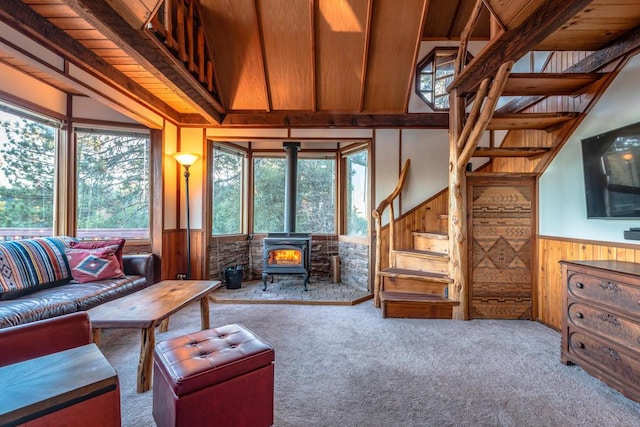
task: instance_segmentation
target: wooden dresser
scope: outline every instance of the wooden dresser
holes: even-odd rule
[[[640,401],[640,264],[615,261],[561,261],[563,282],[563,308],[561,361],[567,365],[576,364],[592,375],[636,401]]]

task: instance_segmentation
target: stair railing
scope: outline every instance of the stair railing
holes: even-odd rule
[[[394,221],[395,217],[393,204],[395,199],[401,192],[405,182],[411,159],[407,159],[402,169],[397,185],[391,194],[381,201],[377,208],[371,213],[375,219],[376,241],[375,266],[374,287],[374,307],[380,307],[380,277],[379,275],[381,262],[382,240],[381,235],[382,225],[382,221],[381,217],[385,209],[389,206],[389,241],[388,248],[389,264],[391,264],[392,252],[394,249]]]

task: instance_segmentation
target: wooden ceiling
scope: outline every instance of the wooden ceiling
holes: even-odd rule
[[[409,97],[414,89],[414,76],[421,41],[447,42],[458,40],[477,0],[238,0],[3,0],[0,6],[0,19],[50,45],[70,61],[90,71],[169,119],[181,124],[313,126],[406,126],[447,127],[444,113],[408,114]],[[528,50],[601,50],[638,27],[640,20],[640,2],[633,0],[560,1],[577,6],[564,8],[552,19],[541,20],[544,11],[557,6],[556,0],[484,0],[484,7],[471,39],[490,41],[490,16],[494,16],[494,37],[474,61],[481,74],[491,73],[489,56],[521,55],[510,38],[504,37],[506,44],[500,44],[500,35],[518,33],[525,42],[529,36],[537,42]],[[552,79],[536,82],[533,87],[523,78],[507,88],[513,92],[523,89],[530,95],[546,85],[559,93],[572,91],[569,81],[561,87]],[[185,32],[186,41],[174,36],[177,29]],[[472,67],[465,79],[472,80],[477,75]],[[575,80],[582,81],[592,77],[576,75]],[[459,83],[472,87],[479,80]]]

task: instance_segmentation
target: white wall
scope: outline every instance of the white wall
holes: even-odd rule
[[[638,106],[638,91],[640,91],[640,55],[637,55],[627,64],[577,129],[539,180],[539,235],[611,242],[640,243],[636,241],[623,239],[623,231],[640,225],[640,221],[618,220],[587,219],[582,160],[581,140],[601,133],[640,121],[640,110]]]
[[[402,164],[408,157],[411,161],[407,182],[402,193],[402,211],[406,212],[415,207],[425,200],[448,187],[448,171],[449,149],[448,131],[441,130],[413,129],[402,131]]]

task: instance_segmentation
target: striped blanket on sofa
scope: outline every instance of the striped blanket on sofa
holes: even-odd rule
[[[65,252],[73,238],[69,237],[46,237],[3,242],[0,242],[0,299],[26,292],[37,286],[62,284],[71,280],[71,274]]]

